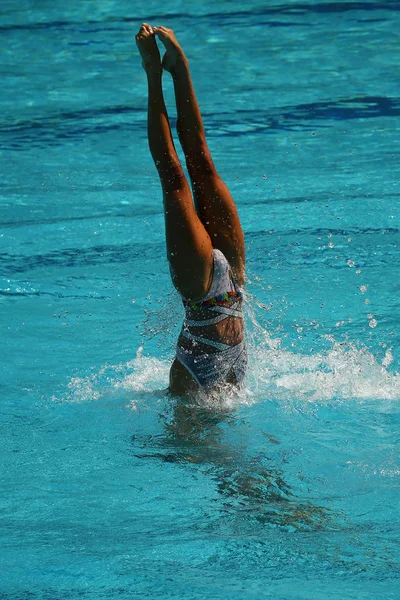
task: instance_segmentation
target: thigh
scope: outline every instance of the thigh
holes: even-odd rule
[[[198,172],[192,178],[192,183],[196,207],[201,220],[211,239],[213,247],[219,249],[225,255],[231,266],[237,281],[242,285],[244,281],[245,251],[244,236],[236,206],[229,189],[216,172],[207,170]]]
[[[175,395],[179,396],[183,396],[187,394],[192,394],[197,392],[200,390],[200,386],[198,384],[184,366],[175,358],[173,362],[170,370],[169,387],[170,392]]]
[[[207,292],[211,283],[213,266],[213,248],[210,237],[195,209],[189,185],[184,177],[180,177],[174,181],[172,177],[168,182],[163,184],[163,190],[166,234],[167,252],[173,282],[177,290],[187,299],[196,300],[204,296]]]

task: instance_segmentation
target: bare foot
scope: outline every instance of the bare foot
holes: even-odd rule
[[[142,66],[147,71],[162,71],[160,53],[156,41],[154,30],[149,24],[143,23],[138,33],[135,38],[140,53],[142,58]]]
[[[166,52],[162,61],[162,68],[172,73],[180,66],[187,65],[187,60],[183,51],[176,39],[175,35],[172,29],[169,29],[161,26],[153,29],[155,33],[166,48]]]

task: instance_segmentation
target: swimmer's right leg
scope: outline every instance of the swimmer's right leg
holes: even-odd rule
[[[166,50],[162,63],[163,68],[171,73],[173,79],[178,117],[177,126],[180,142],[184,152],[199,216],[210,236],[213,246],[221,250],[227,258],[239,283],[244,284],[244,272],[245,256],[244,237],[235,203],[226,184],[216,171],[206,139],[200,111],[190,74],[188,61],[172,30],[164,27],[156,27],[155,32],[164,45]]]
[[[135,39],[142,57],[142,64],[146,72],[148,84],[148,138],[150,150],[160,178],[163,194],[165,218],[167,253],[174,285],[185,298],[196,300],[204,296],[207,292],[212,278],[213,260],[213,250],[210,238],[195,210],[190,189],[174,147],[162,89],[162,69],[160,56],[153,29],[147,24],[143,24]]]

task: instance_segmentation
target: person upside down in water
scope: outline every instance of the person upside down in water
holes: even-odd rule
[[[153,27],[144,22],[136,36],[136,41],[148,82],[148,137],[150,150],[161,181],[164,205],[167,253],[173,284],[182,297],[185,310],[185,320],[177,343],[176,356],[170,369],[170,392],[180,396],[199,391],[219,388],[227,384],[238,386],[243,382],[247,363],[242,308],[242,288],[244,284],[245,249],[243,233],[235,203],[226,185],[217,173],[207,145],[201,116],[190,75],[188,61],[172,30],[164,27]],[[171,73],[173,80],[177,110],[177,129],[191,182],[191,191],[175,149],[163,95],[162,82],[163,69]],[[162,42],[166,50],[162,62],[156,37]]]

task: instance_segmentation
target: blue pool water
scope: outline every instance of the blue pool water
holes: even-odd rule
[[[111,599],[119,598],[325,600],[398,599],[400,558],[399,527],[400,336],[399,155],[400,107],[398,57],[400,2],[248,1],[195,2],[148,0],[143,7],[126,0],[1,1],[2,81],[0,128],[1,217],[0,232],[1,381],[0,596],[6,600]],[[248,267],[246,314],[250,360],[247,390],[238,398],[209,399],[203,406],[184,406],[166,395],[168,371],[182,314],[177,295],[172,290],[166,262],[160,189],[146,141],[146,85],[133,37],[142,20],[174,28],[188,55],[214,161],[237,201],[246,236]],[[175,115],[171,82],[166,77],[166,98],[173,124]]]

